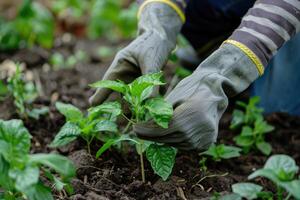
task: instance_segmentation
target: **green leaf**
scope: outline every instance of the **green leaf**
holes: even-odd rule
[[[80,136],[81,132],[80,128],[75,124],[70,122],[67,122],[61,129],[58,134],[57,134],[52,142],[49,146],[52,147],[56,147],[63,146],[73,141],[79,136]]]
[[[214,200],[242,200],[242,197],[240,195],[234,194],[229,194],[222,196]]]
[[[241,136],[253,136],[254,134],[253,129],[252,128],[248,126],[244,126],[242,129]]]
[[[283,187],[288,193],[293,194],[291,195],[297,199],[300,199],[300,180],[292,180],[294,181],[286,182],[282,182],[281,181],[280,186]]]
[[[122,135],[116,138],[109,139],[97,152],[96,154],[96,158],[98,158],[107,150],[113,145],[117,144],[123,141],[129,141],[133,142],[137,144],[138,144],[140,143],[136,140],[129,137],[131,136],[127,135]]]
[[[169,121],[171,120],[173,113],[173,106],[162,98],[158,97],[157,98],[153,98],[146,101],[145,106],[145,107],[149,112],[150,115],[158,125],[164,128],[168,128]]]
[[[2,82],[4,81],[0,80],[0,101],[1,99],[1,98],[5,97],[8,93],[9,92],[7,86]]]
[[[274,129],[274,127],[270,125],[265,121],[261,118],[262,119],[257,119],[255,122],[255,132],[257,132],[261,134],[267,133],[273,131]]]
[[[0,185],[3,189],[7,190],[11,190],[9,189],[13,188],[13,179],[12,181],[9,177],[9,170],[10,166],[8,162],[3,158],[4,157],[0,155]]]
[[[56,154],[33,154],[35,155],[30,155],[30,162],[32,163],[41,164],[53,169],[57,172],[66,177],[74,177],[76,173],[75,170],[75,168],[72,162],[67,158],[63,156]]]
[[[10,170],[9,173],[9,177],[15,180],[15,188],[20,191],[24,192],[27,188],[31,187],[37,183],[38,183],[39,179],[39,168],[35,166],[32,166],[28,165],[22,170],[17,169],[15,170]]]
[[[295,175],[299,170],[299,168],[296,164],[294,159],[291,157],[287,155],[272,155],[267,161],[264,167],[264,169],[269,169],[273,171],[277,176],[279,178],[284,181],[288,181],[293,179]]]
[[[176,148],[156,144],[152,144],[147,148],[146,152],[146,156],[149,161],[151,164],[151,166],[155,173],[159,175],[164,181],[167,180],[171,173],[175,162],[175,159],[177,152]]]
[[[236,183],[238,184],[233,184],[232,187],[233,192],[245,198],[250,200],[258,198],[258,192],[259,194],[262,190],[264,188],[259,185],[251,183]]]
[[[95,126],[93,131],[98,132],[106,131],[109,132],[114,132],[114,133],[118,132],[118,128],[116,123],[111,121],[106,120],[102,120],[98,122]]]
[[[31,110],[27,111],[28,116],[32,118],[37,120],[39,119],[41,115],[45,115],[49,113],[49,108],[47,107],[43,107],[41,108],[35,108]]]
[[[264,155],[270,155],[270,154],[272,151],[272,146],[268,143],[264,141],[260,142],[257,142],[256,145],[257,149],[261,151]]]
[[[56,102],[56,107],[60,113],[64,115],[65,116],[67,121],[74,122],[76,122],[82,120],[83,116],[82,112],[77,108],[74,106],[70,104],[66,104],[61,102]]]
[[[98,118],[104,114],[109,114],[110,116],[108,117],[112,120],[116,120],[116,117],[120,115],[122,112],[121,104],[118,102],[106,102],[100,105],[95,107],[91,107],[88,111],[89,113],[89,117],[92,119]]]
[[[124,94],[127,90],[127,85],[124,83],[120,81],[103,80],[101,81],[99,81],[95,83],[89,85],[93,88],[105,88],[110,89],[117,92]]]
[[[269,169],[259,169],[257,170],[248,176],[248,179],[253,179],[257,177],[264,177],[269,179],[275,183],[279,182],[280,181],[276,175],[273,170]]]
[[[5,161],[6,159],[8,162],[15,161],[25,160],[26,156],[29,152],[31,143],[30,144],[31,136],[28,131],[24,126],[22,121],[20,120],[12,120],[6,121],[0,120],[0,140],[1,144],[0,151],[0,155],[3,154]]]
[[[31,187],[27,188],[26,192],[25,190],[24,192],[28,198],[28,199],[33,200],[53,200],[53,197],[52,197],[50,188],[49,188],[45,186],[41,183],[39,183]]]
[[[235,129],[241,126],[244,122],[244,112],[240,110],[235,109],[233,112],[233,117],[231,121],[230,129]]]
[[[128,85],[129,86],[131,95],[136,97],[141,98],[144,91],[146,89],[150,87],[162,85],[166,84],[165,83],[161,81],[163,74],[162,72],[158,72],[158,73],[147,74],[139,77],[133,81],[133,82]]]
[[[253,137],[249,136],[243,136],[239,135],[235,137],[234,138],[234,142],[235,140],[236,144],[242,147],[249,147],[253,145],[254,143],[255,142]]]
[[[199,155],[207,155],[213,157],[214,160],[219,161],[222,159],[228,159],[241,156],[240,155],[240,153],[241,149],[237,147],[231,146],[229,146],[222,144],[216,146],[215,144],[212,144],[207,151],[204,152]]]

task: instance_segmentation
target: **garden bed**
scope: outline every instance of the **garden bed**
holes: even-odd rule
[[[215,162],[208,158],[207,163],[207,172],[201,171],[199,162],[201,158],[197,152],[178,152],[175,165],[172,174],[168,180],[164,181],[154,174],[149,163],[145,162],[146,184],[141,181],[138,155],[133,148],[125,155],[112,148],[98,159],[94,158],[97,151],[102,144],[98,142],[92,143],[91,154],[87,154],[85,142],[79,139],[64,147],[55,149],[47,147],[64,123],[65,119],[55,108],[55,102],[60,101],[73,104],[82,109],[89,108],[88,99],[93,93],[88,84],[100,80],[113,58],[103,59],[93,55],[93,49],[88,41],[81,40],[69,46],[63,46],[53,50],[69,53],[79,48],[88,53],[88,62],[82,62],[69,69],[52,70],[48,65],[44,65],[51,53],[47,51],[21,50],[9,53],[0,53],[0,62],[9,59],[27,63],[27,70],[32,72],[35,82],[41,85],[40,91],[42,95],[33,103],[37,106],[45,105],[50,107],[50,114],[37,120],[25,120],[25,125],[33,136],[32,141],[32,153],[43,152],[57,152],[68,157],[74,162],[77,169],[77,176],[72,182],[74,193],[70,198],[61,193],[54,196],[58,199],[71,199],[76,200],[91,199],[137,199],[141,200],[148,199],[208,199],[218,193],[223,194],[231,192],[231,185],[238,182],[247,181],[247,176],[257,169],[262,167],[268,158],[257,151],[252,151],[248,154],[237,158]],[[270,142],[273,148],[272,154],[286,154],[292,156],[300,165],[300,118],[294,117],[284,114],[277,113],[266,116],[267,121],[276,128],[265,139]],[[218,143],[234,144],[233,137],[239,133],[229,129],[233,107],[236,99],[232,99],[230,107],[221,120],[219,134]],[[13,103],[9,97],[0,104],[0,119],[11,119],[19,117],[14,113]],[[275,192],[276,188],[266,179],[257,180],[265,189]],[[165,70],[168,82],[174,72],[174,66],[168,65]],[[103,41],[91,42],[95,47],[103,45]],[[245,99],[245,95],[236,98]]]

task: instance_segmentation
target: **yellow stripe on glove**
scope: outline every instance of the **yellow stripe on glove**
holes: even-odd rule
[[[169,0],[147,0],[143,2],[139,9],[138,14],[138,18],[139,18],[142,12],[142,11],[145,7],[145,6],[149,4],[149,3],[158,2],[166,4],[176,11],[176,12],[184,23],[186,19],[185,16],[185,14],[184,13],[177,4]]]

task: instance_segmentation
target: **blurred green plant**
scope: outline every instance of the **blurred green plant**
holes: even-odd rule
[[[34,108],[33,108],[32,104],[35,99],[36,99],[38,95],[37,90],[33,82],[28,82],[24,81],[24,75],[21,71],[20,67],[17,63],[16,67],[16,71],[12,76],[8,78],[7,88],[9,93],[13,96],[14,100],[14,105],[16,106],[17,112],[21,118],[26,118],[30,117],[35,119],[39,119],[40,115],[43,115],[48,113],[48,107]]]
[[[57,1],[53,1],[52,4],[51,8],[54,13],[60,15],[67,15],[76,18],[78,18],[84,15],[84,14],[90,6],[91,2],[92,1],[86,1],[82,2],[82,0],[55,0]]]
[[[51,48],[53,43],[54,37],[54,23],[53,18],[51,14],[47,9],[37,2],[30,0],[24,0],[18,11],[16,18],[10,21],[6,21],[0,18],[0,50],[9,50],[27,47],[32,47],[35,43],[45,48]]]
[[[0,199],[11,200],[20,200],[24,199],[37,200],[53,200],[50,187],[44,184],[46,178],[58,192],[64,189],[72,193],[72,189],[69,185],[71,178],[75,176],[75,169],[72,162],[65,157],[57,154],[46,154],[42,153],[36,154],[30,154],[31,141],[31,136],[27,129],[24,126],[22,120],[14,120],[6,121],[0,120],[0,195]],[[40,175],[43,174],[43,181],[41,180]]]
[[[128,8],[123,8],[122,1],[118,0],[95,0],[92,5],[91,12],[90,21],[88,27],[88,34],[92,39],[96,38],[100,36],[104,36],[111,40],[115,40],[121,38],[131,38],[135,36],[137,27],[137,19],[136,15],[138,7],[136,3],[132,3]]]
[[[49,62],[53,68],[55,70],[69,68],[73,68],[76,64],[87,60],[88,58],[87,54],[84,51],[80,50],[79,50],[74,53],[74,54],[67,57],[66,57],[62,54],[58,52],[53,53],[50,58],[49,61]]]

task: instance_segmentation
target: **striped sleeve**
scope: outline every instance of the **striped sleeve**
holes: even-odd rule
[[[138,18],[142,12],[143,9],[147,4],[155,2],[158,2],[166,4],[175,10],[183,22],[185,22],[185,16],[184,12],[187,5],[187,2],[190,0],[137,0],[137,2],[140,6],[138,14]]]
[[[229,39],[224,43],[230,43],[239,47],[250,56],[257,66],[260,74],[262,74],[270,59],[275,55],[277,51],[283,44],[300,31],[300,0],[258,0],[252,8],[247,13],[243,18],[240,25],[233,33]]]

